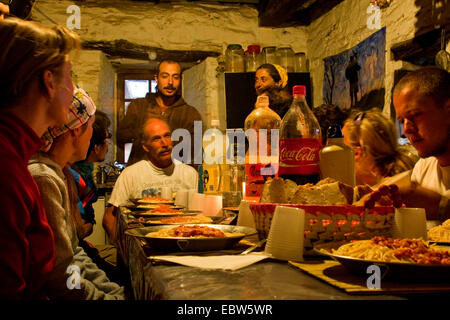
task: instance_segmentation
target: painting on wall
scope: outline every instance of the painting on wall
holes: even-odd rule
[[[328,57],[324,59],[324,68],[323,93],[324,103],[336,105],[345,110],[352,108],[356,108],[362,110],[366,110],[376,107],[383,109],[384,105],[385,90],[384,86],[385,64],[385,44],[386,28],[383,28],[378,31],[354,47],[336,55]]]

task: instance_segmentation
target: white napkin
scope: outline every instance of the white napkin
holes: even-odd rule
[[[237,270],[253,264],[270,257],[262,252],[252,253],[245,255],[226,255],[204,256],[197,256],[189,255],[183,256],[167,255],[151,256],[147,259],[154,260],[161,260],[197,268],[213,270],[219,269],[226,270]]]

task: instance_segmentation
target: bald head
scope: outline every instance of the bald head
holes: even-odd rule
[[[407,88],[415,90],[419,95],[429,97],[435,102],[437,106],[443,106],[450,97],[450,76],[448,72],[442,69],[435,67],[427,67],[409,73],[402,78],[397,84],[394,89],[393,96],[397,96],[402,91]]]
[[[148,157],[151,162],[156,166],[160,168],[165,168],[171,165],[172,163],[171,155],[173,146],[171,138],[171,132],[168,124],[164,120],[157,118],[150,118],[144,123],[143,128],[143,133],[142,146]]]

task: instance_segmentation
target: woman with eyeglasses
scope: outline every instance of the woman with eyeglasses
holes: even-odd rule
[[[379,109],[375,108],[364,112],[359,112],[355,115],[350,116],[344,123],[342,131],[344,138],[344,143],[354,150],[355,158],[355,176],[357,185],[367,184],[371,186],[377,185],[386,177],[390,177],[402,172],[412,169],[417,160],[412,157],[407,150],[399,146],[397,140],[397,135],[394,123],[383,115]]]

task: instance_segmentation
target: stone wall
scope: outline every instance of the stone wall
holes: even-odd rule
[[[315,107],[323,102],[322,88],[324,69],[323,58],[340,53],[353,47],[378,30],[369,29],[367,23],[370,16],[367,12],[369,1],[357,0],[346,0],[338,5],[332,10],[315,21],[308,28],[308,48],[307,52],[310,63],[311,76],[313,82]],[[381,27],[386,27],[386,33],[385,78],[384,82],[386,91],[384,113],[390,116],[391,91],[394,81],[394,71],[402,67],[402,62],[394,61],[391,56],[390,50],[391,46],[399,42],[413,38],[415,31],[415,16],[418,10],[415,4],[415,0],[392,1],[389,7],[381,10]]]
[[[341,3],[307,27],[275,28],[258,28],[258,11],[248,5],[223,5],[183,3],[165,3],[155,4],[147,2],[102,0],[66,1],[41,0],[34,5],[33,19],[49,26],[54,22],[65,25],[71,14],[65,11],[73,3],[81,8],[81,29],[76,31],[84,40],[97,41],[111,41],[121,39],[137,44],[158,47],[169,50],[203,50],[224,53],[227,45],[231,43],[239,43],[245,48],[251,44],[257,43],[262,47],[271,45],[278,46],[291,45],[295,52],[306,52],[310,63],[314,106],[320,105],[323,101],[322,88],[324,67],[322,58],[342,52],[358,44],[376,31],[367,27],[369,0],[346,0]],[[202,114],[206,125],[214,118],[220,119],[222,124],[226,122],[223,87],[223,75],[216,73],[217,59],[209,58],[183,73],[184,96],[187,102],[195,106]],[[386,27],[385,112],[389,115],[394,70],[399,69],[403,64],[391,59],[390,48],[393,44],[413,38],[415,30],[415,16],[418,10],[414,0],[397,0],[381,12],[381,27]],[[111,116],[114,109],[114,70],[106,57],[102,53],[95,51],[83,51],[74,67],[78,82],[88,90],[98,104],[99,109],[106,109]]]
[[[162,48],[168,50],[200,50],[224,53],[228,44],[233,43],[241,44],[244,48],[251,44],[258,44],[262,47],[267,46],[282,46],[291,45],[295,52],[306,52],[308,39],[305,27],[279,28],[258,28],[258,11],[251,6],[235,4],[225,5],[182,3],[165,3],[155,4],[147,2],[102,0],[68,1],[41,0],[35,3],[32,19],[48,26],[52,26],[56,23],[64,25],[71,21],[72,12],[66,12],[71,5],[77,5],[80,9],[81,25],[79,30],[75,30],[84,41],[111,41],[123,39],[135,44]],[[226,122],[224,95],[222,86],[223,75],[216,73],[217,59],[210,58],[184,72],[183,79],[184,97],[187,102],[198,108],[204,117],[205,124],[210,124],[211,119],[219,119],[224,126]],[[78,83],[86,88],[97,103],[100,110],[107,110],[113,120],[111,105],[114,90],[112,66],[100,51],[83,51],[74,65],[74,71]]]

